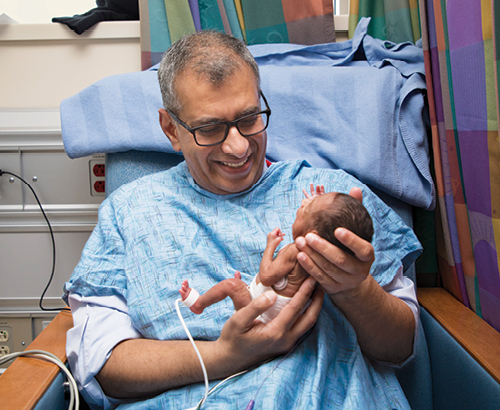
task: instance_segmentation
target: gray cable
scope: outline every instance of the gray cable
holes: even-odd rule
[[[5,363],[18,357],[25,356],[43,359],[51,362],[55,364],[65,373],[69,383],[70,389],[70,402],[67,410],[79,410],[79,401],[78,388],[75,380],[70,372],[61,360],[56,356],[52,353],[40,350],[28,350],[30,351],[17,352],[4,356],[0,358],[0,365]]]

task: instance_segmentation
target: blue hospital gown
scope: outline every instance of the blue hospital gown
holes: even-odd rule
[[[126,299],[133,325],[144,337],[163,340],[187,338],[175,311],[175,304],[182,281],[187,278],[191,286],[203,293],[221,280],[233,277],[236,270],[242,272],[242,279],[248,283],[258,271],[268,232],[278,226],[286,234],[284,243],[292,240],[291,227],[303,196],[302,190],[312,184],[324,184],[326,191],[348,192],[354,186],[362,186],[364,204],[373,218],[375,234],[373,240],[376,256],[371,273],[380,285],[389,284],[404,259],[405,264],[412,262],[421,252],[421,247],[414,234],[397,215],[357,180],[341,170],[313,169],[304,161],[274,163],[252,188],[242,193],[222,196],[205,191],[195,184],[185,162],[170,170],[141,178],[120,188],[101,204],[98,223],[85,248],[80,262],[66,286],[66,292],[74,292],[84,296],[120,295]],[[371,363],[361,352],[353,327],[326,296],[316,325],[302,343],[269,375],[281,357],[264,364],[222,387],[210,397],[203,408],[244,409],[257,391],[263,379],[269,376],[255,399],[255,409],[408,409],[409,405],[392,369]],[[182,307],[186,323],[195,340],[216,340],[224,324],[235,310],[228,297],[197,315]],[[169,391],[142,402],[122,404],[119,409],[184,409],[195,406],[204,394],[204,384],[200,383]]]

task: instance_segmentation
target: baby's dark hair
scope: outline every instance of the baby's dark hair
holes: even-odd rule
[[[319,236],[352,255],[354,254],[351,250],[339,242],[334,233],[337,228],[342,227],[347,229],[366,241],[371,242],[374,233],[373,224],[371,217],[366,209],[359,200],[349,195],[341,193],[337,193],[328,208],[314,212],[311,216],[312,229],[316,230]]]

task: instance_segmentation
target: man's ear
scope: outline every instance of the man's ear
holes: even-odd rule
[[[159,109],[159,119],[160,125],[164,133],[170,141],[173,148],[176,152],[181,152],[181,148],[179,139],[178,134],[178,130],[173,119],[168,112],[164,109]]]

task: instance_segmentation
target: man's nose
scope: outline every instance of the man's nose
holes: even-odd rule
[[[236,126],[232,126],[229,130],[228,135],[226,139],[222,144],[222,151],[225,153],[230,154],[238,158],[244,157],[247,153],[249,145],[249,142],[247,138],[241,135]]]

